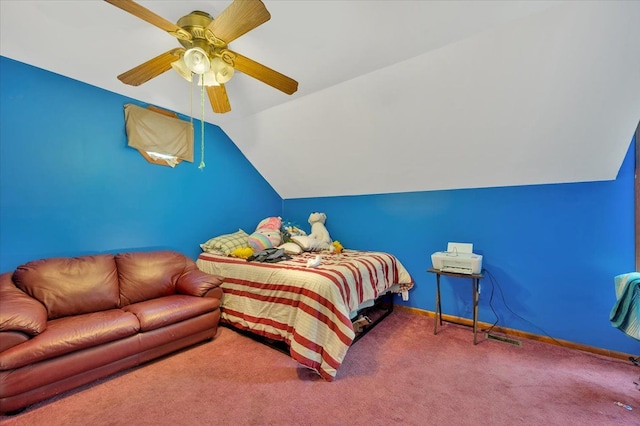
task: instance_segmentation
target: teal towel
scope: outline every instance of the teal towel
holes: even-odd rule
[[[640,273],[636,272],[615,277],[615,285],[617,300],[612,309],[610,315],[610,321],[613,327],[617,328],[633,338],[640,340]]]

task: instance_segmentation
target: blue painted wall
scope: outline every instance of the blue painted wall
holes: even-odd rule
[[[127,147],[123,108],[125,103],[146,104],[0,56],[0,272],[8,271],[27,261],[45,257],[139,250],[157,248],[177,250],[193,258],[200,252],[199,244],[218,234],[236,231],[240,226],[252,231],[261,218],[281,213],[282,200],[218,126],[205,125],[205,169],[199,170],[200,146],[197,142],[194,163],[183,162],[175,168],[149,164],[135,149]],[[200,121],[194,120],[195,138],[200,141]]]
[[[348,248],[390,251],[396,254],[417,281],[407,306],[433,311],[435,277],[424,272],[430,265],[430,253],[445,249],[448,241],[472,242],[493,279],[483,279],[479,320],[492,324],[499,317],[499,325],[616,351],[640,354],[640,344],[611,327],[607,318],[614,301],[613,276],[634,270],[633,151],[631,147],[616,181],[606,182],[288,200],[279,197],[217,126],[206,124],[205,170],[198,170],[199,149],[194,163],[182,163],[174,169],[148,164],[136,151],[126,146],[122,105],[137,101],[2,57],[0,57],[0,272],[9,271],[25,261],[45,257],[159,248],[175,249],[195,258],[200,251],[198,244],[212,236],[242,228],[251,231],[262,217],[279,214],[309,230],[306,220],[311,211],[326,211],[328,231]],[[469,283],[465,281],[443,280],[443,311],[448,314],[471,317]],[[200,139],[200,125],[195,120],[196,141]]]
[[[482,254],[488,275],[481,283],[480,320],[491,324],[499,319],[498,325],[616,351],[640,355],[640,344],[609,325],[608,315],[615,301],[613,276],[634,271],[634,151],[632,144],[615,181],[601,182],[425,192],[363,196],[284,200],[283,218],[298,223],[309,232],[308,216],[313,210],[327,213],[327,226],[333,239],[337,239],[347,248],[390,251],[397,256],[413,276],[416,284],[406,305],[429,311],[435,310],[435,276],[425,272],[431,265],[430,254],[445,250],[449,241],[474,243],[474,252]],[[444,313],[472,318],[470,281],[443,277],[442,300]]]

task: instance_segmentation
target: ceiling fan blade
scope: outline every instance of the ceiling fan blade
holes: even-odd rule
[[[237,70],[263,82],[285,93],[290,95],[296,92],[298,88],[298,82],[280,73],[238,53],[225,49],[222,53],[222,58],[225,62],[229,63]]]
[[[217,86],[206,86],[207,91],[210,103],[214,112],[217,113],[225,113],[231,111],[231,108],[227,94],[226,89],[224,85]]]
[[[177,38],[185,40],[192,40],[192,35],[184,29],[169,21],[137,3],[131,0],[104,0],[107,2],[141,19],[167,32]]]
[[[138,86],[159,75],[171,69],[171,63],[179,59],[184,52],[184,48],[177,48],[168,51],[119,75],[117,78],[124,83],[133,86]]]
[[[269,20],[271,16],[262,1],[258,0],[235,0],[225,9],[208,25],[206,29],[211,31],[216,38],[222,40],[227,44],[260,25]]]

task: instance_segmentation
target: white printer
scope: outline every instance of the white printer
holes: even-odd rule
[[[473,244],[467,243],[462,243],[448,242],[447,251],[441,252],[436,252],[431,255],[432,264],[433,268],[445,272],[449,272],[467,274],[480,274],[482,269],[482,261],[483,255],[473,254]]]

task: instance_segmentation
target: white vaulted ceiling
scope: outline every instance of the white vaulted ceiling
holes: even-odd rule
[[[220,126],[283,198],[347,195],[604,180],[615,179],[640,116],[640,2],[632,1],[362,1],[293,1],[263,0],[272,19],[229,44],[231,49],[298,80],[300,89],[290,97],[240,72],[226,85],[232,112],[221,115],[206,109],[205,120]],[[179,44],[163,31],[103,1],[0,1],[0,54],[102,88],[188,115],[199,110],[199,99],[191,106],[190,85],[171,70],[138,87],[124,85],[115,76]],[[172,22],[195,9],[217,16],[231,1],[186,1],[139,1],[141,5]]]

